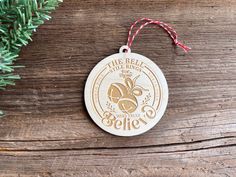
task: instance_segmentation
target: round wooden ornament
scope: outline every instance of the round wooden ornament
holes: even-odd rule
[[[146,57],[132,52],[128,46],[122,46],[119,53],[109,56],[98,63],[93,69],[89,75],[85,87],[85,92],[84,96],[86,107],[90,116],[97,125],[104,130],[112,134],[120,136],[132,136],[141,134],[149,130],[159,122],[166,109],[168,101],[168,88],[166,80],[161,70],[156,64]]]
[[[177,34],[175,30],[167,24],[160,21],[147,18],[141,18],[132,24],[130,28],[127,43],[127,45],[120,48],[119,53],[109,56],[98,63],[93,69],[89,75],[85,87],[85,92],[84,97],[87,110],[94,122],[102,129],[112,134],[120,136],[133,136],[141,134],[149,130],[157,124],[163,115],[166,109],[168,101],[168,88],[166,80],[160,68],[153,62],[145,56],[135,53],[131,53],[131,46],[136,36],[137,36],[141,29],[150,24],[158,25],[166,31],[172,39],[175,44],[180,47],[186,52],[191,49],[191,48],[181,43],[177,40]],[[140,22],[144,22],[136,31],[132,36],[132,29]]]

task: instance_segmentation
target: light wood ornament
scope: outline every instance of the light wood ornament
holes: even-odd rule
[[[90,116],[97,125],[104,130],[114,135],[123,136],[132,136],[141,134],[149,130],[157,124],[163,115],[167,106],[168,100],[168,88],[166,80],[162,72],[156,64],[146,57],[135,53],[131,53],[131,50],[126,46],[121,46],[119,53],[109,56],[98,63],[93,69],[89,75],[86,83],[84,96],[86,107]]]

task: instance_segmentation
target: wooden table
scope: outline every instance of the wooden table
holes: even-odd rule
[[[24,48],[17,63],[26,67],[15,71],[22,76],[22,80],[16,82],[16,86],[8,87],[7,91],[1,92],[0,108],[6,111],[7,116],[0,120],[0,177],[23,176],[76,176],[81,177],[85,176],[98,177],[115,176],[120,177],[126,176],[139,177],[148,176],[223,177],[236,176],[236,29],[236,1],[232,0],[202,0],[198,1],[180,0],[173,1],[165,0],[156,1],[152,0],[113,1],[89,0],[85,1],[73,0],[67,0],[52,14],[53,19],[40,27],[33,37],[34,41]],[[171,40],[165,32],[158,27],[150,26],[143,30],[134,42],[132,50],[150,58],[159,65],[166,77],[169,85],[170,95],[167,111],[161,121],[151,130],[143,135],[129,138],[117,137],[106,133],[96,126],[90,118],[85,108],[83,97],[83,92],[86,79],[91,69],[103,58],[117,52],[120,46],[126,43],[127,34],[129,25],[140,17],[148,17],[161,20],[170,24],[174,27],[180,36],[181,41],[193,48],[189,54],[184,54],[182,50],[173,46]]]

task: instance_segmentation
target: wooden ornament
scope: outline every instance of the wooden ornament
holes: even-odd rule
[[[86,107],[90,116],[97,125],[104,130],[112,134],[120,136],[132,136],[141,134],[149,130],[157,124],[163,115],[167,106],[168,100],[168,88],[166,80],[162,72],[156,64],[146,57],[135,53],[131,53],[131,50],[126,46],[122,46],[119,53],[110,56],[104,59],[97,64],[90,73],[86,82],[84,96]]]

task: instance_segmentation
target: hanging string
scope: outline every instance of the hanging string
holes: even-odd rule
[[[185,45],[178,41],[178,36],[175,30],[167,24],[157,20],[153,20],[148,18],[142,18],[140,19],[139,19],[132,24],[129,30],[128,36],[127,43],[128,48],[131,48],[131,46],[135,38],[139,33],[141,30],[141,29],[150,24],[154,24],[159,26],[163,28],[170,36],[175,44],[176,45],[180,47],[187,53],[191,48]],[[141,22],[145,22],[137,29],[133,35],[132,36],[132,31],[135,26]]]

